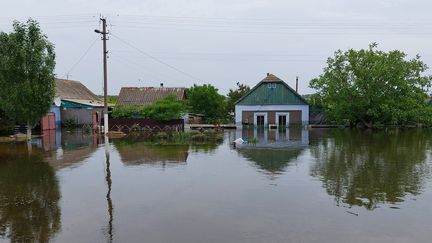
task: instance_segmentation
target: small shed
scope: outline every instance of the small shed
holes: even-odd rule
[[[102,101],[98,96],[91,91],[79,81],[60,79],[56,79],[56,95],[61,101],[60,111],[61,119],[63,123],[67,120],[71,119],[75,121],[77,125],[92,124],[96,121],[100,121],[101,115],[104,105]]]
[[[274,75],[268,73],[266,77],[235,103],[235,119],[237,126],[247,125],[262,126],[268,126],[287,127],[293,125],[299,126],[309,124],[309,105],[306,100],[281,79]]]

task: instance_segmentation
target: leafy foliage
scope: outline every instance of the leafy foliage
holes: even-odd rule
[[[184,109],[183,101],[178,100],[173,96],[169,96],[164,99],[159,101],[158,101],[153,105],[145,105],[147,106],[139,105],[117,106],[113,108],[112,116],[115,118],[146,118],[159,120],[164,121],[175,119],[179,119]]]
[[[367,50],[362,49],[358,51],[351,49],[345,52],[337,51],[334,57],[328,59],[324,73],[311,81],[310,87],[319,90],[315,99],[323,104],[326,113],[330,119],[336,122],[348,122],[352,125],[363,124],[369,127],[378,124],[391,125],[402,125],[416,123],[431,123],[431,110],[427,108],[426,100],[427,96],[426,91],[431,85],[431,77],[423,75],[428,67],[421,61],[419,55],[410,60],[406,60],[406,54],[397,50],[386,52],[377,50],[377,44],[371,44]]]
[[[55,60],[54,46],[49,42],[47,38],[41,31],[37,22],[30,19],[25,23],[13,22],[13,32],[8,34],[3,32],[0,35],[0,108],[13,120],[19,123],[26,123],[33,126],[41,117],[47,113],[52,103],[55,93],[55,78],[54,74]]]
[[[250,87],[247,85],[237,82],[236,85],[237,85],[237,89],[230,89],[228,94],[227,97],[227,101],[226,108],[228,112],[234,112],[235,108],[235,102],[245,95],[247,93],[250,91]]]
[[[13,131],[15,124],[9,117],[7,117],[5,113],[0,109],[0,135],[9,135],[13,133]]]
[[[226,118],[226,105],[225,96],[218,94],[218,89],[213,86],[209,84],[199,85],[194,84],[188,91],[188,102],[189,110],[194,113],[203,114],[205,122],[217,122]]]

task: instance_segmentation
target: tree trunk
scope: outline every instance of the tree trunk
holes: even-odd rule
[[[26,132],[27,136],[27,140],[30,141],[31,139],[31,131],[32,125],[31,127],[30,122],[27,122],[27,134]]]
[[[371,121],[367,121],[369,122],[364,122],[364,125],[367,126],[365,127],[369,129],[373,128],[373,122]]]

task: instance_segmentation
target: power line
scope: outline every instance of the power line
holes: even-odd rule
[[[202,82],[204,82],[203,80],[191,74],[181,70],[180,69],[161,60],[147,53],[135,46],[119,37],[111,33],[110,35],[114,37],[125,44],[136,50],[140,53],[150,58],[155,61],[168,67],[174,70],[187,76]]]
[[[97,37],[86,50],[83,55],[79,58],[77,62],[73,65],[72,66],[66,74],[65,76],[68,77],[70,72],[72,72],[74,69],[83,59],[88,53],[94,45],[99,38],[100,37]]]
[[[110,57],[112,57],[113,60],[119,59],[119,63],[120,63],[138,72],[144,72],[151,76],[156,80],[164,81],[173,80],[173,78],[169,77],[167,76],[169,75],[165,74],[158,73],[153,70],[143,70],[148,68],[145,67],[145,66],[140,63],[135,62],[127,59],[121,56],[111,54]],[[164,76],[166,77],[162,77],[162,75]],[[177,80],[175,81],[179,81],[181,80]]]

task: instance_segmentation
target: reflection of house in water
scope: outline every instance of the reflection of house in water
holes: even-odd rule
[[[303,150],[303,148],[276,149],[261,149],[245,148],[243,149],[238,149],[238,152],[246,159],[253,162],[261,169],[271,173],[276,174],[281,172],[293,161],[298,157]]]
[[[249,141],[249,144],[239,145],[237,147],[237,151],[246,159],[253,162],[261,169],[271,173],[276,174],[283,171],[292,161],[296,160],[301,153],[309,144],[309,131],[301,128],[292,128],[280,130],[273,130],[254,128],[256,129],[244,130],[236,130],[236,137],[241,137],[245,140]],[[251,142],[256,141],[256,144]]]
[[[169,146],[151,145],[141,142],[130,142],[123,140],[114,140],[114,145],[118,152],[123,163],[128,166],[141,165],[162,165],[162,167],[184,163],[186,163],[188,155],[189,145],[177,145]]]
[[[55,168],[59,169],[79,164],[94,153],[101,142],[102,141],[99,134],[92,133],[88,134],[84,133],[80,130],[69,132],[62,132],[59,130],[55,131],[44,133],[40,139],[35,141],[36,145],[44,150],[49,152],[46,161]]]

